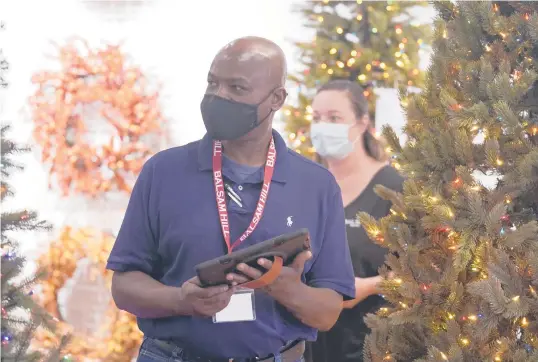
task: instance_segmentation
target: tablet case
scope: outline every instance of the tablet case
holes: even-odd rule
[[[231,272],[236,272],[236,266],[241,263],[245,263],[264,272],[267,271],[256,263],[259,258],[266,258],[271,260],[275,257],[281,257],[284,265],[289,265],[300,252],[310,250],[310,239],[308,229],[304,228],[297,231],[279,236],[217,258],[198,264],[195,269],[200,280],[204,287],[217,285],[230,284],[225,275]]]

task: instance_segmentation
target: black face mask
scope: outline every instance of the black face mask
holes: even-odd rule
[[[201,111],[203,120],[207,131],[210,137],[215,140],[233,140],[242,137],[265,121],[273,111],[271,110],[262,120],[258,120],[258,108],[273,92],[272,90],[259,104],[250,104],[242,103],[220,97],[216,95],[206,94],[201,103]]]

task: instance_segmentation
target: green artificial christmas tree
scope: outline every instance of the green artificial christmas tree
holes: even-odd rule
[[[0,284],[2,297],[1,314],[1,361],[10,362],[44,361],[57,362],[61,359],[60,350],[67,341],[67,337],[63,339],[59,348],[50,352],[48,356],[29,351],[33,334],[38,327],[53,328],[54,322],[49,314],[37,304],[33,297],[32,288],[44,274],[40,272],[34,276],[24,277],[25,258],[18,253],[18,244],[11,236],[13,232],[46,230],[50,229],[50,224],[38,219],[36,212],[27,210],[9,211],[2,210],[1,219],[1,267]],[[22,166],[18,165],[12,158],[13,155],[27,151],[29,149],[17,145],[6,138],[6,133],[9,127],[4,125],[1,129],[1,164],[2,168],[1,199],[3,204],[7,197],[13,196],[13,190],[6,181],[13,170],[21,170]]]
[[[362,223],[372,239],[390,250],[386,263],[396,276],[383,284],[384,295],[388,303],[375,314],[367,316],[366,321],[372,331],[367,338],[364,354],[367,361],[476,362],[488,361],[538,362],[538,2],[470,2],[434,2],[439,14],[435,28],[434,50],[423,92],[409,98],[406,130],[408,141],[404,148],[400,146],[393,130],[387,128],[382,131],[393,150],[393,157],[408,178],[402,195],[378,187],[379,194],[393,202],[392,214],[378,221],[361,214]],[[488,186],[486,178],[494,181]]]
[[[60,351],[69,340],[69,336],[62,337],[59,347],[46,354],[31,351],[30,348],[33,335],[37,328],[42,327],[50,329],[54,329],[54,322],[52,317],[34,301],[32,288],[44,274],[40,271],[33,276],[24,276],[24,269],[26,262],[25,257],[18,252],[18,243],[12,238],[14,233],[26,231],[50,230],[51,224],[38,219],[36,212],[24,210],[10,211],[5,211],[5,199],[14,196],[13,190],[7,181],[13,171],[20,171],[24,168],[13,159],[15,155],[30,151],[27,147],[22,147],[5,137],[10,126],[1,126],[0,132],[1,144],[0,150],[1,156],[1,170],[0,195],[2,204],[0,250],[0,291],[1,295],[0,358],[1,362],[19,362],[42,361],[58,362],[61,358]],[[5,75],[10,66],[0,50],[0,86],[5,89],[8,85]],[[4,24],[0,22],[0,30],[4,30]]]
[[[300,88],[296,104],[286,106],[284,110],[286,130],[289,135],[290,145],[298,152],[313,159],[314,151],[308,138],[311,117],[309,105],[317,87],[331,79],[338,78],[350,79],[359,82],[363,87],[370,106],[370,115],[374,120],[375,96],[373,87],[418,86],[423,85],[423,73],[419,69],[419,49],[427,46],[430,36],[429,26],[418,24],[413,11],[418,7],[427,5],[427,2],[377,1],[325,1],[306,1],[299,5],[297,10],[304,18],[306,27],[314,30],[316,35],[313,42],[301,42],[296,44],[301,52],[301,61],[305,71],[289,78]]]

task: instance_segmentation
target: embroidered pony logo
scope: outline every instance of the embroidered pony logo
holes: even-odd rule
[[[287,219],[287,226],[290,227],[294,224],[293,223],[292,216],[288,216]]]

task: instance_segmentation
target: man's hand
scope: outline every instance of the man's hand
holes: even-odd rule
[[[270,294],[282,294],[294,290],[295,285],[302,283],[301,277],[304,269],[304,263],[312,257],[312,255],[310,251],[304,251],[298,254],[291,265],[283,267],[281,272],[277,279],[271,284],[263,289]],[[240,284],[260,278],[265,273],[257,269],[249,266],[246,264],[242,263],[237,266],[238,271],[244,275],[233,273],[230,274],[226,277],[234,284]],[[267,270],[271,269],[273,263],[269,260],[264,258],[258,259],[258,264]]]
[[[227,306],[234,291],[234,287],[224,285],[202,288],[198,277],[194,277],[183,284],[180,289],[180,298],[182,307],[188,308],[182,314],[209,317],[214,315],[222,310]]]

